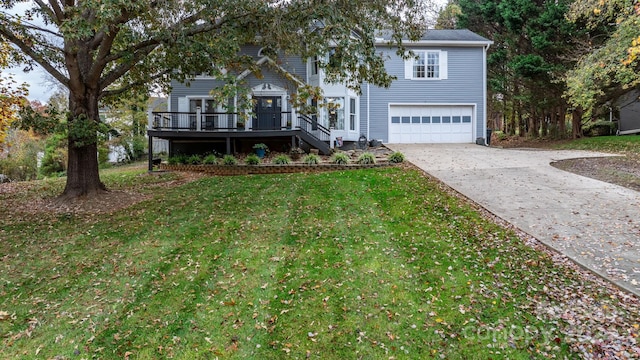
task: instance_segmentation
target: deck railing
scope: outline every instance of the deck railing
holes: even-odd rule
[[[258,114],[252,118],[249,124],[243,123],[243,116],[239,113],[217,112],[206,113],[184,112],[153,112],[150,124],[150,128],[155,130],[174,131],[225,131],[248,130],[275,130],[296,129],[300,128],[301,121],[297,118],[294,118],[292,112]]]
[[[179,131],[223,131],[236,130],[238,126],[239,113],[201,113],[198,117],[198,113],[180,112],[152,112],[152,118],[151,127],[156,130]]]

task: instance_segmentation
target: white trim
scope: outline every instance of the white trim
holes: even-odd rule
[[[495,42],[491,41],[466,41],[444,40],[431,40],[409,41],[404,40],[401,44],[408,47],[419,46],[437,46],[444,47],[442,46],[451,47],[483,47],[491,45]],[[396,44],[390,43],[389,39],[382,41],[376,41],[374,44],[378,46],[383,45],[394,47],[396,47]]]
[[[414,54],[423,54],[424,56],[425,77],[415,77],[414,74],[415,56],[405,60],[405,74],[404,78],[408,80],[425,81],[436,81],[448,79],[448,52],[443,50],[435,49],[420,49],[418,50],[413,50]],[[428,53],[438,53],[438,77],[427,77],[428,67]]]

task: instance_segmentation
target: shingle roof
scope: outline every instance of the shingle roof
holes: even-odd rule
[[[420,41],[454,42],[491,42],[491,41],[467,29],[442,30],[428,29],[421,38]],[[386,41],[391,40],[391,32],[387,31],[384,31],[377,35]]]

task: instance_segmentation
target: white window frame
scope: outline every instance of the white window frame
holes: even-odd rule
[[[320,68],[319,67],[319,57],[317,56],[312,56],[314,57],[310,58],[310,68],[309,72],[310,76],[315,76],[319,75]]]
[[[355,131],[357,127],[357,99],[354,97],[350,97],[349,100],[349,131]]]
[[[405,79],[422,81],[443,80],[448,79],[448,55],[447,51],[437,50],[414,50],[415,57],[412,57],[405,61]],[[432,56],[437,55],[438,63],[434,64],[435,68],[431,70],[439,76],[429,76],[429,57],[430,53]],[[423,67],[421,69],[417,67]]]

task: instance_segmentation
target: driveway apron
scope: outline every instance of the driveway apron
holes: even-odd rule
[[[640,192],[556,169],[549,164],[563,159],[612,156],[608,154],[583,151],[558,151],[531,149],[500,149],[468,144],[390,144],[390,149],[403,152],[409,161],[491,212],[581,265],[636,295],[640,295]]]

